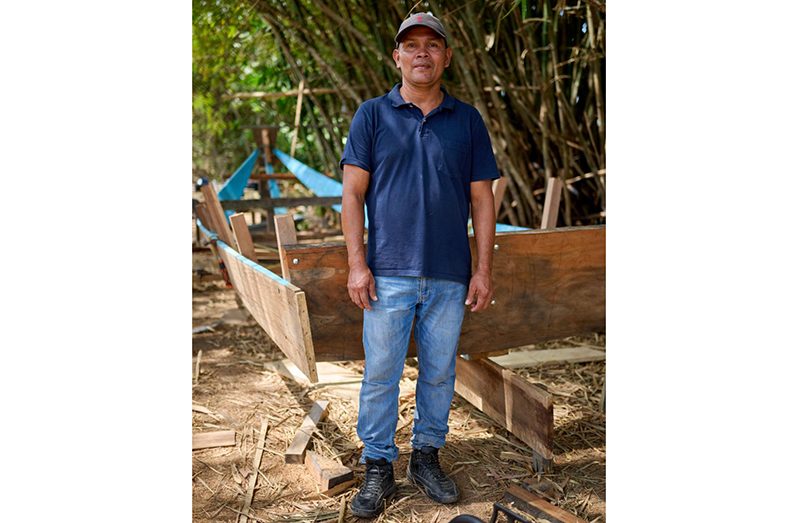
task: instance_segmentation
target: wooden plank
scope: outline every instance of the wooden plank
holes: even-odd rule
[[[507,174],[495,180],[492,189],[493,189],[494,199],[495,215],[498,216],[505,191],[507,186],[508,180]]]
[[[333,460],[320,455],[312,451],[307,451],[305,455],[305,464],[311,474],[319,485],[322,491],[328,491],[337,485],[353,479],[354,475],[352,470],[340,464]]]
[[[309,206],[315,205],[324,206],[330,206],[336,204],[341,204],[342,196],[311,196],[309,197],[295,197],[273,198],[250,199],[238,200],[226,200],[221,202],[223,210],[246,211],[253,209],[265,209],[270,210],[276,207],[286,207]]]
[[[552,504],[535,494],[528,491],[517,485],[511,484],[505,494],[505,498],[523,511],[528,513],[536,518],[545,519],[553,523],[587,523],[587,521]]]
[[[257,258],[251,236],[243,213],[238,213],[230,216],[230,222],[232,226],[232,231],[235,243],[238,250],[242,255],[256,262]]]
[[[519,351],[500,356],[490,357],[491,361],[505,368],[515,368],[539,366],[548,364],[569,362],[570,363],[575,363],[595,361],[601,361],[605,359],[605,352],[585,347],[570,347],[566,348]]]
[[[276,233],[276,239],[281,263],[281,267],[283,278],[290,282],[290,266],[292,261],[285,257],[285,246],[297,244],[297,238],[293,215],[289,213],[285,215],[275,216],[274,221]]]
[[[197,203],[194,209],[197,216],[204,227],[209,228],[212,223],[208,212],[205,203]]]
[[[216,193],[210,184],[206,184],[201,187],[201,191],[205,199],[205,205],[213,225],[212,229],[217,234],[220,239],[229,245],[232,245],[231,232],[228,225],[226,217],[220,204]]]
[[[353,486],[357,483],[357,479],[351,479],[351,480],[341,483],[330,489],[322,492],[322,494],[329,497],[333,497],[338,495],[344,492]]]
[[[474,360],[486,358],[496,356],[500,356],[508,354],[508,349],[497,351],[485,352],[469,354],[462,354],[463,358],[469,361]]]
[[[301,425],[298,429],[288,449],[285,454],[285,463],[302,464],[304,461],[304,456],[312,434],[315,429],[317,424],[327,416],[329,401],[323,400],[315,401],[308,415],[306,415]]]
[[[235,431],[231,430],[225,430],[223,431],[219,431],[200,433],[196,433],[192,435],[192,450],[218,447],[233,446],[235,445]]]
[[[557,221],[559,210],[559,206],[563,183],[558,177],[549,178],[545,197],[541,229],[551,229],[556,228]]]
[[[568,336],[603,331],[605,322],[605,226],[592,226],[503,233],[496,234],[493,271],[495,304],[479,314],[466,312],[458,351],[462,354],[489,352],[522,346]],[[348,267],[346,246],[343,242],[310,244],[284,245],[281,260],[284,265],[290,264],[291,282],[306,291],[316,361],[335,361],[363,359],[362,336],[362,311],[351,302],[347,290]],[[415,345],[411,342],[408,357],[415,356]]]
[[[271,173],[259,172],[255,172],[250,175],[250,180],[290,180],[296,180],[296,176],[289,172],[279,172]]]
[[[266,434],[268,430],[268,420],[262,420],[261,423],[259,438],[253,463],[253,472],[250,477],[243,507],[239,516],[238,523],[247,523],[248,516],[252,501],[261,463],[265,441]]]
[[[552,438],[553,434],[553,396],[508,369],[504,369],[490,360],[465,361],[461,356],[456,359],[456,372],[455,391],[461,396],[527,444],[544,462],[542,469],[548,466],[553,458]]]
[[[300,289],[263,267],[241,255],[224,242],[216,242],[218,253],[224,264],[232,285],[243,303],[252,316],[287,357],[314,383],[318,380],[314,348],[304,292]]]

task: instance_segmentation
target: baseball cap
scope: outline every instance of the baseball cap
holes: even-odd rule
[[[434,16],[430,11],[425,13],[421,13],[411,14],[408,18],[403,21],[398,30],[395,37],[395,43],[398,45],[403,34],[404,33],[411,28],[417,26],[424,26],[433,30],[446,40],[448,40],[445,30],[439,19]]]

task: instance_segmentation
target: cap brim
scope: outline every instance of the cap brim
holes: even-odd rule
[[[406,33],[411,29],[415,27],[426,27],[432,30],[447,42],[447,37],[434,27],[430,25],[421,22],[408,26],[399,32],[395,37],[395,42],[396,44],[400,43],[402,36]]]

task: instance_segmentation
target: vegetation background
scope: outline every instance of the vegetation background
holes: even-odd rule
[[[499,168],[509,181],[499,214],[499,222],[539,228],[547,178],[558,177],[565,181],[561,202],[561,225],[580,225],[605,223],[605,2],[593,0],[525,1],[435,1],[421,2],[357,0],[314,1],[310,0],[260,1],[193,0],[193,175],[219,179],[229,176],[255,147],[248,125],[280,125],[278,147],[288,152],[292,138],[297,134],[296,159],[340,179],[337,166],[353,114],[362,101],[386,93],[401,77],[391,58],[396,28],[410,12],[430,11],[444,22],[454,54],[453,64],[444,75],[444,84],[452,95],[477,107],[489,128]],[[299,126],[294,129],[298,85],[306,87]]]

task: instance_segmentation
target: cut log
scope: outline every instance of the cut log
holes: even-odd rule
[[[321,400],[314,403],[308,415],[306,415],[293,440],[285,454],[285,462],[288,464],[303,464],[306,450],[313,432],[317,424],[326,417],[329,401]]]
[[[536,471],[541,471],[550,467],[553,459],[553,399],[551,395],[510,370],[505,369],[488,359],[468,361],[459,356],[456,361],[456,372],[455,391],[461,396],[528,445],[537,454],[533,464]]]
[[[235,431],[231,430],[226,430],[222,431],[218,431],[202,433],[195,433],[192,437],[192,450],[218,447],[233,446],[236,444],[235,435]]]
[[[305,455],[305,464],[311,474],[319,485],[322,491],[327,491],[339,484],[347,481],[353,479],[354,475],[352,470],[340,464],[333,460],[320,455],[312,451],[307,451]]]

